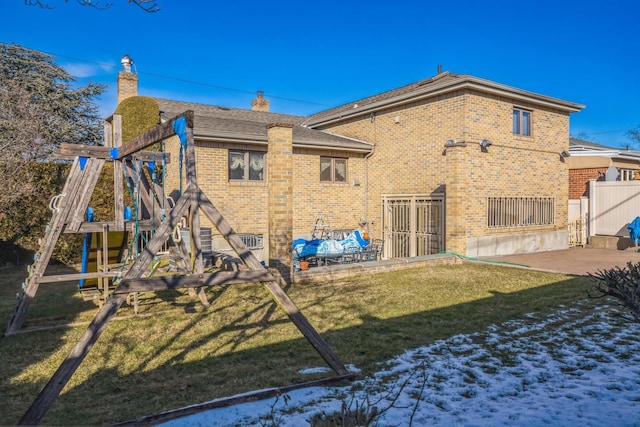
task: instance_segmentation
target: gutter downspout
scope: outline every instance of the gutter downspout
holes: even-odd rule
[[[368,196],[369,192],[368,177],[368,159],[374,154],[375,150],[375,143],[371,151],[371,152],[367,154],[364,158],[364,187],[365,191],[364,198],[364,215],[367,226],[367,231],[369,230],[368,207]]]

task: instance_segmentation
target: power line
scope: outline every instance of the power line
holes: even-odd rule
[[[604,131],[600,132],[588,132],[589,135],[609,134],[613,133],[626,132],[630,129],[623,129],[621,130]]]
[[[238,89],[232,88],[201,82],[175,77],[172,77],[153,73],[143,72],[138,72],[138,74],[141,74],[165,79],[169,80],[178,81],[190,84],[214,88],[224,90],[250,94],[254,95],[257,92]],[[272,95],[267,92],[264,93],[272,99],[277,99],[320,106],[329,107],[331,106],[329,105],[315,102],[307,101],[291,98],[283,97]]]
[[[153,73],[138,71],[138,74],[169,80],[182,82],[184,83],[207,87],[240,93],[251,94],[255,94],[255,91],[251,91],[227,87],[204,82],[169,76]],[[46,52],[43,52],[56,57],[69,59],[86,63],[91,63],[111,69],[117,69],[116,65],[80,58],[64,55]],[[325,107],[331,107],[331,105],[297,99],[278,96],[264,92],[272,99],[276,99]]]

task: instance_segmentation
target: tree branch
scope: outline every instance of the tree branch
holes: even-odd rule
[[[155,0],[127,0],[127,3],[136,5],[137,6],[146,12],[153,13],[157,12],[161,10]],[[99,0],[75,0],[82,6],[89,6],[101,10],[105,10],[112,7],[112,3],[108,3],[101,5]],[[46,0],[24,0],[25,5],[30,6],[36,6],[45,9],[54,9],[55,7],[50,5]],[[65,3],[70,0],[64,0]]]

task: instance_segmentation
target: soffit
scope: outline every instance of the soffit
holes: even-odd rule
[[[583,105],[526,91],[505,85],[467,75],[445,72],[430,78],[353,102],[309,116],[304,125],[311,127],[323,126],[347,119],[373,113],[382,110],[460,90],[472,90],[504,97],[511,99],[515,102],[525,102],[556,109],[570,113],[579,111],[585,107]]]

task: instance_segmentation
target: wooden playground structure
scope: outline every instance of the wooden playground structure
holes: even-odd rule
[[[353,378],[338,357],[299,310],[280,285],[282,279],[263,266],[199,187],[197,182],[195,147],[193,133],[194,112],[188,111],[122,145],[122,119],[117,114],[105,121],[105,146],[93,146],[64,144],[57,153],[58,157],[75,159],[62,193],[53,204],[53,214],[40,247],[29,270],[15,312],[8,325],[6,335],[19,333],[40,284],[65,281],[98,280],[94,290],[102,305],[78,342],[19,421],[19,425],[35,425],[40,422],[115,314],[130,296],[137,298],[138,293],[185,288],[193,291],[205,306],[209,305],[203,287],[243,283],[262,283],[275,301],[334,372],[334,377],[304,384],[310,386]],[[159,153],[145,150],[167,139],[177,137],[184,154],[184,172],[186,187],[175,203],[168,204],[164,192],[155,181],[148,179],[145,174],[138,174],[138,182],[128,182],[135,173],[135,162],[155,162]],[[97,258],[96,271],[52,276],[44,275],[58,238],[63,233],[91,233],[102,236],[96,248]],[[226,240],[247,268],[236,271],[204,272],[200,228],[200,213],[204,214]],[[85,221],[88,205],[104,164],[113,161],[114,217],[113,221]],[[129,251],[129,262],[115,270],[109,268],[109,235],[115,232],[131,232],[141,230],[154,230],[140,251]],[[175,261],[175,270],[157,276],[151,275],[153,261],[163,246],[169,246]],[[125,220],[124,184],[138,185],[136,196],[140,204],[135,213],[135,220]],[[191,251],[174,232],[182,222],[189,230]],[[254,398],[271,397],[264,391],[254,393]],[[140,218],[143,211],[150,218]],[[164,163],[169,157],[162,153]]]

